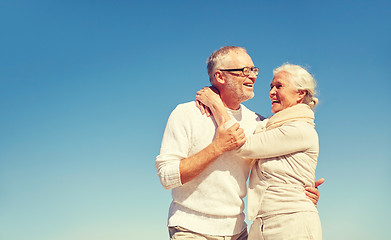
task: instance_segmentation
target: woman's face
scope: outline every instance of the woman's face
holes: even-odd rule
[[[269,97],[271,101],[272,106],[271,107],[271,112],[276,113],[282,110],[302,102],[303,98],[302,94],[291,84],[290,79],[290,74],[283,71],[278,73],[274,76],[272,81],[270,85]]]

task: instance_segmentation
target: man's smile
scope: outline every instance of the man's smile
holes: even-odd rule
[[[253,88],[254,84],[252,83],[244,83],[243,85],[250,88]]]

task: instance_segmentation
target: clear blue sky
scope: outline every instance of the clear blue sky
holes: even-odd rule
[[[270,116],[270,105],[267,95],[273,69],[285,62],[308,66],[318,81],[320,103],[316,113],[316,126],[320,139],[320,156],[318,160],[317,178],[324,177],[327,181],[322,185],[319,208],[325,239],[387,239],[391,209],[389,202],[391,195],[390,181],[391,159],[390,95],[391,83],[391,3],[387,1],[306,1],[40,1],[0,1],[0,240],[87,240],[168,239],[166,221],[171,195],[160,184],[154,165],[167,118],[177,104],[193,100],[197,90],[208,85],[205,62],[212,51],[226,45],[235,45],[245,47],[261,70],[255,86],[256,97],[245,104],[251,109],[266,116]]]

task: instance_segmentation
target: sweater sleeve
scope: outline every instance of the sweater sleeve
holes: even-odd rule
[[[188,157],[189,147],[190,146],[189,139],[189,132],[187,129],[186,122],[185,118],[188,114],[181,109],[180,104],[171,114],[168,120],[164,133],[161,145],[160,154],[156,158],[155,166],[162,185],[166,189],[171,189],[182,185],[180,178],[180,173],[179,166],[181,159]]]
[[[262,159],[290,154],[296,152],[305,150],[309,148],[313,145],[315,139],[317,139],[317,135],[315,129],[308,123],[300,121],[287,123],[280,127],[270,130],[264,132],[260,132],[248,137],[246,142],[238,151],[239,155],[246,158],[253,158]]]

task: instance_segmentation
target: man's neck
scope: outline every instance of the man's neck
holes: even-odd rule
[[[229,91],[224,91],[224,89],[219,89],[220,91],[220,97],[225,107],[226,107],[232,110],[238,110],[240,107],[241,102],[237,96],[231,92]]]
[[[224,106],[232,110],[238,110],[240,107],[240,102],[236,101],[232,101],[232,99],[230,99],[226,100],[222,98],[222,99]]]

